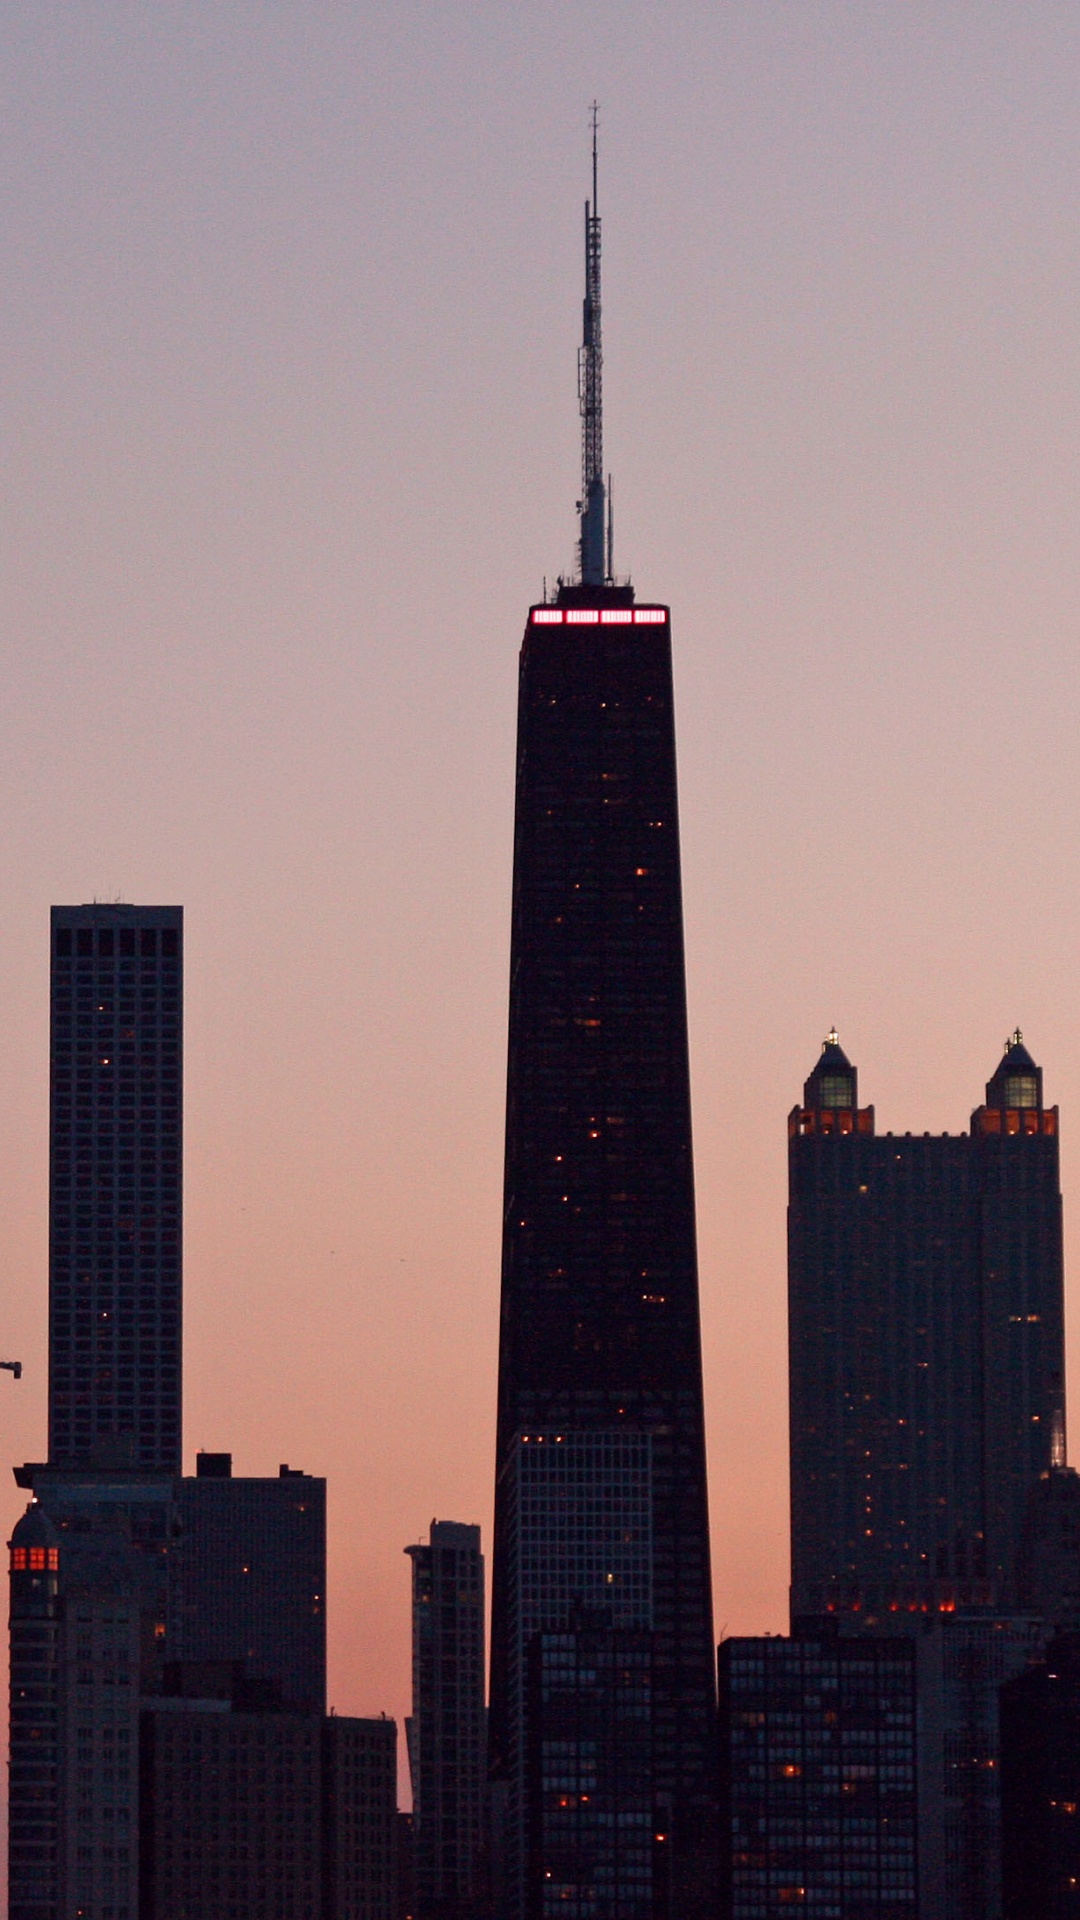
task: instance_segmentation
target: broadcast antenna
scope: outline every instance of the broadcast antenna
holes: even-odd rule
[[[585,294],[583,306],[583,339],[579,354],[579,400],[583,424],[582,497],[579,503],[580,529],[580,576],[584,585],[603,585],[611,578],[612,544],[607,520],[603,462],[601,295],[601,222],[598,210],[598,103],[594,100],[591,110],[592,142],[592,200],[585,203]]]

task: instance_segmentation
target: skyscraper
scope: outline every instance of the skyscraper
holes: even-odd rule
[[[1056,1109],[1043,1106],[1041,1071],[1015,1034],[965,1135],[875,1136],[873,1108],[858,1106],[856,1071],[831,1034],[789,1120],[789,1307],[792,1522],[792,1610],[795,1617],[836,1611],[864,1617],[974,1605],[1014,1606],[1026,1506],[1037,1477],[1064,1455],[1063,1280]]]
[[[656,1799],[652,1746],[652,1645],[649,1633],[613,1629],[603,1612],[591,1626],[587,1609],[579,1608],[562,1631],[536,1633],[529,1643],[527,1690],[527,1879],[530,1916],[555,1911],[671,1912],[667,1874],[668,1838]]]
[[[1002,1853],[1004,1872],[1003,1920],[1076,1920],[1080,1912],[1080,1635],[1072,1631],[1051,1641],[1043,1663],[1013,1677],[1001,1688]]]
[[[311,1713],[323,1713],[326,1699],[326,1480],[282,1465],[278,1477],[233,1477],[231,1454],[198,1453],[196,1476],[183,1478],[176,1488],[173,1539],[168,1576],[168,1656],[179,1662],[243,1661],[252,1678],[271,1682],[284,1705]]]
[[[14,1742],[10,1800],[15,1829],[28,1801],[38,1809],[37,1857],[55,1886],[56,1911],[134,1920],[137,1902],[136,1714],[140,1690],[153,1688],[165,1635],[166,1567],[181,1442],[181,1046],[182,908],[97,904],[52,909],[51,986],[49,1459],[16,1468],[16,1480],[38,1498],[12,1540],[12,1723],[24,1719],[18,1677],[23,1596],[22,1540],[52,1527],[56,1562],[47,1600],[56,1667],[49,1683],[56,1716],[54,1794],[43,1793],[41,1765],[33,1749]],[[13,1849],[9,1885],[13,1913],[26,1893],[26,1872]]]
[[[137,1761],[139,1690],[150,1683],[153,1642],[144,1632],[144,1563],[119,1527],[106,1524],[88,1534],[57,1528],[42,1505],[33,1502],[14,1530],[10,1549],[11,1719],[9,1902],[10,1920],[63,1920],[83,1914],[90,1920],[135,1920],[138,1913],[138,1838]]]
[[[432,1520],[428,1542],[406,1547],[412,1563],[413,1700],[408,1739],[413,1796],[413,1843],[419,1920],[470,1920],[476,1909],[480,1883],[485,1775],[484,1650],[484,1578],[479,1526]]]
[[[265,1920],[269,1914],[295,1920],[396,1920],[396,1726],[393,1721],[283,1712],[247,1698],[247,1684],[234,1696],[223,1672],[195,1667],[187,1677],[213,1687],[207,1695],[189,1691],[144,1701],[140,1717],[141,1829],[138,1920]]]
[[[714,1911],[715,1703],[669,608],[636,602],[632,586],[614,579],[601,443],[600,239],[594,140],[593,198],[586,206],[586,289],[581,375],[584,445],[579,576],[529,612],[521,654],[514,867],[492,1636],[491,1756],[507,1807],[507,1915],[554,1911],[552,1891],[527,1887],[528,1662],[533,1636],[566,1628],[576,1607],[603,1613],[611,1628],[652,1636],[652,1832],[666,1852],[656,1879],[613,1894],[588,1886],[588,1861],[566,1862],[558,1911],[625,1920],[669,1910],[685,1920]]]
[[[275,1479],[232,1479],[229,1454],[200,1454],[195,1478],[180,1479],[180,908],[97,906],[53,909],[49,1459],[16,1468],[16,1481],[36,1496],[10,1540],[11,1720],[9,1907],[14,1920],[134,1920],[193,1902],[200,1912],[261,1912],[271,1897],[311,1920],[392,1920],[396,1884],[395,1725],[325,1718],[325,1482],[284,1466]]]
[[[179,1472],[181,1439],[181,1182],[182,908],[96,904],[52,909],[51,1027],[49,1461],[53,1467],[123,1466]]]
[[[725,1860],[729,1920],[769,1920],[792,1909],[837,1920],[917,1920],[915,1647],[904,1637],[843,1638],[833,1625],[830,1632],[725,1640],[720,1648],[720,1708]]]
[[[32,1505],[15,1526],[10,1544],[10,1677],[8,1851],[8,1920],[59,1920],[60,1866],[58,1843],[61,1745],[63,1736],[59,1692],[60,1661],[59,1542],[56,1531],[42,1509]]]

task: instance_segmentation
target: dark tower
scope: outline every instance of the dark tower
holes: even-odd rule
[[[479,1899],[485,1777],[484,1728],[484,1570],[479,1526],[432,1520],[428,1543],[407,1546],[412,1565],[413,1699],[408,1741],[413,1797],[413,1826],[418,1920],[471,1920]]]
[[[61,1786],[59,1536],[42,1508],[32,1503],[15,1527],[10,1544],[10,1752],[9,1789],[9,1920],[60,1920],[60,1796]]]
[[[1080,1635],[1072,1631],[1052,1640],[1043,1663],[1011,1678],[1001,1689],[1001,1807],[1004,1920],[1076,1920],[1080,1913]]]
[[[168,1654],[171,1662],[193,1663],[242,1661],[250,1679],[269,1683],[286,1708],[322,1714],[326,1705],[326,1481],[282,1464],[278,1477],[232,1477],[231,1454],[198,1453],[195,1476],[182,1478],[175,1490],[167,1581]]]
[[[493,1772],[507,1799],[508,1916],[538,1915],[594,1886],[598,1920],[676,1914],[683,1920],[714,1912],[715,1702],[669,609],[635,604],[631,586],[616,583],[592,518],[605,507],[599,464],[599,229],[594,190],[586,215],[587,290],[582,370],[586,484],[581,507],[581,577],[529,612],[521,654],[512,933],[493,1603],[491,1738]],[[526,1756],[545,1742],[526,1722],[529,1666],[536,1636],[566,1629],[582,1609],[614,1630],[652,1636],[651,1798],[625,1813],[648,1833],[649,1874],[632,1890],[609,1893],[580,1852],[526,1871]]]
[[[124,1467],[179,1472],[181,1441],[181,1140],[182,908],[98,904],[52,909],[49,1462],[55,1468]]]
[[[873,1108],[858,1107],[855,1071],[832,1034],[789,1119],[789,1303],[793,1614],[919,1612],[975,1605],[1014,1606],[1026,1503],[1038,1476],[1064,1460],[1063,1278],[1056,1108],[1043,1107],[1041,1074],[1016,1033],[965,1135],[875,1136]]]

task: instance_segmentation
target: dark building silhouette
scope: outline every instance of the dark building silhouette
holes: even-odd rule
[[[138,1714],[140,1695],[149,1667],[142,1600],[144,1567],[121,1529],[102,1525],[90,1537],[61,1534],[60,1559],[61,1632],[60,1695],[63,1733],[60,1770],[61,1810],[60,1854],[64,1894],[60,1914],[104,1916],[110,1908],[116,1920],[136,1920],[138,1905]]]
[[[1055,1462],[1039,1477],[1030,1490],[1021,1538],[1018,1599],[1020,1607],[1042,1619],[1049,1635],[1067,1631],[1080,1631],[1080,1476],[1071,1467]]]
[[[418,1920],[472,1920],[480,1893],[486,1772],[484,1688],[484,1575],[479,1526],[432,1521],[428,1543],[406,1547],[412,1564],[413,1704],[407,1731],[413,1795],[412,1838]]]
[[[396,1920],[396,1723],[288,1711],[272,1682],[252,1677],[243,1661],[168,1663],[161,1695],[141,1701],[140,1920],[261,1919],[267,1913],[288,1914],[290,1920]]]
[[[1056,1109],[1043,1106],[1041,1073],[1016,1034],[964,1136],[875,1136],[873,1108],[858,1105],[855,1069],[831,1035],[789,1119],[789,1346],[793,1616],[835,1611],[865,1617],[978,1604],[1014,1607],[1024,1515],[1032,1486],[1064,1445],[1063,1280]]]
[[[554,1912],[582,1916],[600,1911],[646,1920],[671,1910],[669,1806],[657,1802],[652,1749],[653,1646],[650,1633],[613,1630],[601,1616],[591,1621],[583,1608],[567,1632],[538,1632],[529,1642],[527,1686],[527,1879],[529,1920]]]
[[[181,1438],[181,1218],[182,908],[96,904],[52,909],[51,1028],[49,1456],[53,1467],[122,1466],[179,1471]]]
[[[32,1504],[16,1525],[10,1543],[10,1687],[8,1833],[9,1870],[8,1920],[60,1920],[59,1804],[61,1743],[60,1675],[59,1537],[41,1508]]]
[[[326,1481],[283,1465],[277,1478],[232,1477],[230,1454],[199,1453],[196,1474],[177,1484],[173,1544],[169,1559],[168,1650],[170,1659],[188,1662],[243,1660],[250,1675],[272,1681],[285,1705],[309,1712],[324,1712],[326,1694]]]
[[[1080,1915],[1080,1635],[1071,1632],[1051,1643],[1043,1663],[1013,1678],[1001,1689],[1001,1775],[1004,1920],[1077,1920]]]
[[[18,1467],[15,1479],[35,1496],[10,1541],[11,1726],[9,1911],[15,1920],[266,1920],[397,1920],[396,1730],[392,1722],[325,1718],[326,1483],[284,1465],[275,1479],[233,1479],[229,1454],[200,1454],[195,1478],[180,1478],[180,908],[96,907],[53,910],[49,1461]]]
[[[323,1920],[321,1719],[311,1716],[234,1710],[229,1699],[162,1698],[148,1704],[141,1717],[141,1920],[187,1920],[191,1916],[253,1920],[265,1914],[289,1915],[290,1920]]]
[[[492,1618],[491,1749],[496,1805],[505,1812],[506,1913],[519,1920],[536,1891],[527,1889],[527,1670],[532,1635],[567,1629],[574,1604],[608,1609],[613,1629],[653,1636],[652,1737],[653,1796],[669,1811],[671,1911],[686,1920],[715,1911],[715,1702],[669,609],[636,602],[631,586],[614,581],[600,446],[600,230],[594,197],[586,212],[586,299],[581,391],[585,433],[579,577],[528,614],[520,665]],[[602,1900],[592,1911],[605,1920],[638,1910]]]
[[[324,1920],[398,1920],[398,1882],[399,1842],[397,1806],[397,1730],[394,1720],[354,1718],[333,1715],[323,1721],[323,1782]]]
[[[397,1815],[396,1840],[397,1877],[397,1920],[416,1920],[414,1853],[413,1838],[413,1817],[411,1812],[399,1810]]]
[[[919,1920],[1001,1920],[1002,1904],[1000,1695],[1003,1684],[1038,1660],[1042,1642],[1042,1623],[1030,1616],[999,1614],[988,1608],[922,1616],[916,1628],[919,1725]]]
[[[805,1630],[794,1637],[730,1638],[720,1647],[720,1696],[722,1819],[726,1920],[784,1920],[794,1912],[850,1920],[918,1920],[917,1857],[915,1648],[908,1637],[844,1637],[832,1631]]]
[[[11,1544],[11,1724],[9,1911],[22,1920],[66,1920],[73,1915],[138,1920],[138,1710],[141,1691],[154,1683],[155,1649],[146,1606],[146,1561],[131,1542],[125,1519],[97,1511],[93,1528],[59,1527],[36,1501],[15,1529]]]
[[[198,1663],[173,1670],[174,1692],[142,1703],[139,1920],[264,1920],[265,1915],[288,1916],[288,1920],[396,1920],[396,1723],[285,1712],[268,1700],[258,1705],[255,1685],[224,1663]]]
[[[166,1571],[181,1440],[181,1182],[182,908],[96,904],[51,910],[51,974],[49,1459],[16,1469],[16,1478],[38,1501],[23,1525],[53,1527],[58,1564],[55,1588],[55,1694],[58,1716],[54,1794],[38,1797],[41,1880],[55,1879],[57,1916],[82,1913],[134,1920],[137,1912],[137,1701],[158,1683],[165,1639]],[[13,1541],[12,1681],[19,1663],[17,1540]],[[18,1911],[20,1864],[14,1853],[8,1875],[12,1911]],[[17,1765],[9,1785],[15,1825],[20,1794]]]

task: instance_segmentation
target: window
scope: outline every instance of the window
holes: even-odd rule
[[[820,1107],[828,1109],[850,1109],[853,1105],[853,1083],[851,1077],[845,1074],[824,1074],[821,1078],[819,1089]]]
[[[1010,1109],[1035,1108],[1038,1104],[1037,1077],[1032,1074],[1006,1075],[1005,1082],[1005,1106]]]

